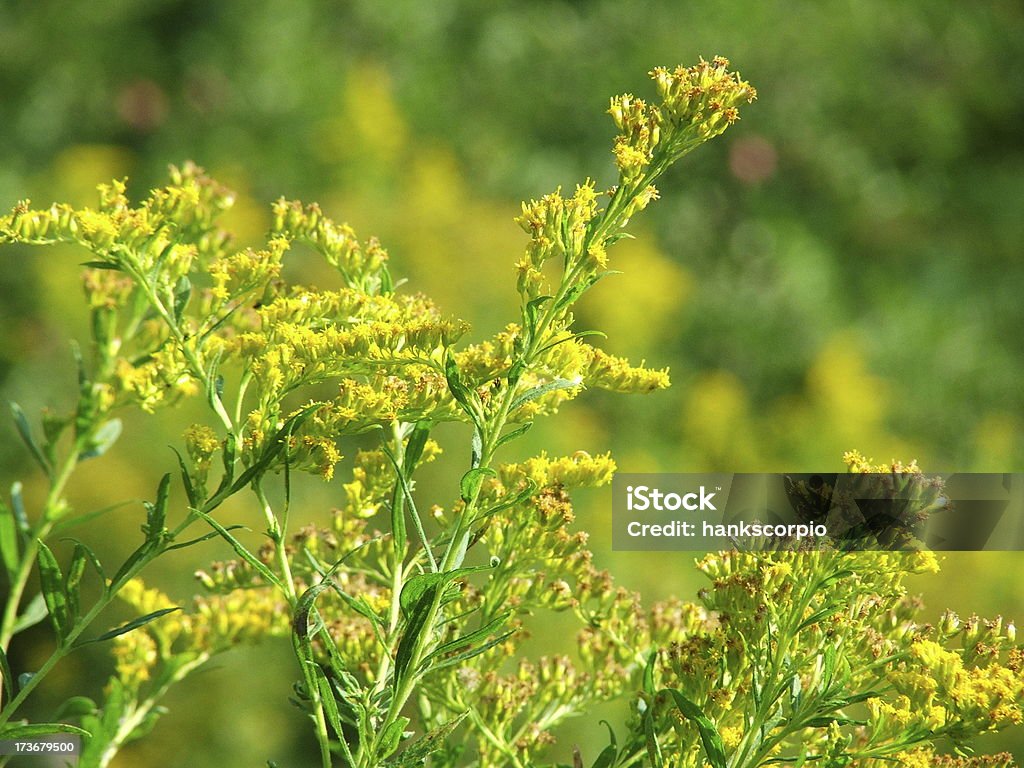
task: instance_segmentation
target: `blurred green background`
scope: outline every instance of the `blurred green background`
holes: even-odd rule
[[[761,94],[736,127],[680,164],[660,185],[663,199],[636,221],[637,240],[617,246],[612,255],[623,275],[602,283],[585,302],[581,323],[608,332],[607,349],[673,371],[670,392],[635,400],[588,393],[516,451],[614,451],[621,468],[633,471],[801,471],[839,468],[842,451],[855,448],[881,461],[915,458],[930,470],[1024,470],[1024,300],[1024,8],[1019,3],[849,2],[541,2],[246,0],[225,3],[161,0],[6,0],[0,7],[0,207],[24,197],[91,204],[96,183],[128,175],[137,196],[163,181],[167,164],[193,159],[241,194],[229,220],[244,240],[257,240],[268,223],[268,203],[280,195],[320,202],[329,214],[385,241],[395,272],[473,324],[479,339],[515,318],[512,264],[525,242],[512,220],[520,201],[591,176],[611,184],[609,96],[626,90],[651,96],[645,74],[653,66],[725,54]],[[239,653],[177,692],[151,741],[122,759],[121,765],[256,765],[263,756],[287,757],[306,742],[300,716],[283,702],[291,675],[285,647]],[[29,407],[70,404],[74,391],[67,338],[85,336],[74,250],[0,250],[0,395]],[[76,505],[84,511],[120,498],[149,496],[181,432],[173,418],[131,420],[126,441],[74,487]],[[939,607],[1012,615],[1024,605],[1024,554],[952,555],[942,575],[917,582],[936,616]],[[582,497],[579,520],[592,533],[596,554],[624,583],[653,597],[694,592],[691,557],[611,557],[607,492]],[[0,427],[0,488],[33,473],[9,423]],[[152,578],[187,596],[193,568],[224,553],[212,545],[193,562],[180,558]],[[138,525],[129,510],[102,536],[111,552],[127,551]],[[84,657],[57,682],[104,679],[101,657]],[[335,489],[309,490],[309,509],[328,509]],[[443,503],[453,494],[442,464],[432,483]],[[592,732],[571,732],[553,758],[568,759],[568,744]],[[27,664],[38,649],[20,647]],[[227,715],[251,697],[242,715]]]

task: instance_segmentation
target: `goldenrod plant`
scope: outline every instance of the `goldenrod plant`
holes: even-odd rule
[[[92,320],[90,344],[78,355],[78,401],[67,415],[44,412],[37,426],[15,405],[17,430],[50,485],[42,505],[28,510],[17,483],[0,509],[0,539],[8,593],[0,627],[3,692],[0,739],[24,739],[62,730],[83,736],[82,766],[111,766],[121,748],[155,726],[166,690],[238,643],[290,637],[298,679],[288,697],[308,714],[322,767],[572,765],[740,768],[767,765],[1008,765],[1008,756],[965,757],[975,735],[1021,723],[1022,659],[1012,624],[946,616],[938,627],[919,623],[902,581],[905,574],[938,567],[933,555],[823,551],[709,554],[698,566],[712,581],[697,605],[673,601],[648,608],[593,565],[585,531],[573,521],[572,491],[608,483],[616,467],[609,456],[584,453],[501,463],[501,449],[588,388],[643,394],[669,386],[667,371],[633,365],[589,343],[599,332],[576,329],[573,312],[586,291],[610,274],[608,248],[626,236],[629,220],[659,196],[654,183],[677,159],[726,130],[756,93],[721,57],[689,67],[653,70],[656,104],[627,95],[611,100],[618,182],[608,190],[588,179],[566,197],[560,190],[525,204],[517,221],[530,239],[516,272],[521,316],[492,339],[462,346],[467,326],[393,279],[384,248],[327,218],[318,206],[279,200],[265,245],[240,249],[217,223],[234,196],[192,164],[171,171],[170,184],[133,206],[121,181],[101,186],[97,209],[21,204],[0,221],[0,243],[75,243],[88,252],[83,282]],[[72,473],[111,449],[121,432],[120,412],[172,407],[187,397],[206,402],[207,421],[183,425],[177,460],[145,505],[141,545],[114,570],[82,542],[50,548],[72,529],[87,540],[92,515],[73,510],[65,492]],[[74,696],[46,722],[26,722],[22,705],[66,656],[95,641],[111,644],[114,669],[101,697]],[[140,580],[145,567],[167,552],[218,539],[231,555],[195,574],[204,593],[190,600],[173,599]],[[443,422],[460,422],[467,461],[447,498],[423,499],[416,472],[442,452],[433,428]],[[528,657],[521,646],[531,622],[548,611],[569,611],[581,621],[577,654]],[[554,744],[556,727],[606,701],[620,701],[623,719],[600,744]],[[293,485],[304,472],[338,484],[340,503],[324,528],[291,506]],[[55,648],[38,670],[11,670],[5,653],[16,635],[48,619]],[[318,253],[336,274],[336,285],[325,291],[285,281],[282,266],[297,245]],[[245,501],[267,541],[257,549],[217,512],[233,496]],[[138,618],[111,628],[102,611],[116,599],[131,606]],[[859,472],[871,463],[852,453],[847,462]],[[885,470],[920,477],[915,464]],[[344,479],[334,476],[345,452]]]

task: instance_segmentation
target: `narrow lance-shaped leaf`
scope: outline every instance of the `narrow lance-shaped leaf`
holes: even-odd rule
[[[683,715],[697,726],[709,763],[715,768],[726,768],[727,761],[723,742],[716,726],[697,705],[685,697],[680,691],[673,689],[664,689],[672,697],[676,706]]]
[[[505,625],[511,616],[512,612],[504,612],[489,622],[484,626],[463,636],[447,642],[441,645],[424,660],[429,663],[432,659],[438,658],[446,654],[469,648],[480,642],[498,633],[501,628]]]
[[[80,590],[81,582],[89,557],[86,546],[78,542],[74,549],[71,560],[64,578],[64,590],[67,597],[69,621],[72,625],[78,618],[80,611]]]
[[[39,570],[41,591],[49,614],[58,638],[62,642],[72,627],[67,596],[64,590],[63,578],[59,564],[52,552],[43,541],[39,539],[37,562]]]
[[[592,768],[613,768],[616,759],[618,755],[618,748],[615,734],[610,724],[602,719],[601,723],[605,725],[609,733],[610,744],[604,748],[595,761]]]
[[[42,593],[37,593],[29,602],[17,619],[12,629],[12,635],[16,635],[36,625],[47,617],[48,613],[44,597]]]
[[[533,427],[534,422],[529,421],[511,430],[500,437],[495,446],[499,447],[523,435]]]
[[[422,765],[424,760],[429,756],[435,753],[440,746],[449,742],[451,736],[464,719],[468,716],[468,712],[464,712],[452,720],[429,732],[419,740],[408,747],[392,761],[387,764],[389,768],[409,768]]]
[[[581,386],[582,382],[582,377],[576,377],[572,379],[559,378],[554,380],[530,389],[516,397],[509,408],[512,413],[523,405],[544,395],[555,391],[575,388]]]
[[[197,511],[198,515],[210,525],[231,545],[235,552],[258,572],[264,579],[268,583],[284,591],[284,586],[279,577],[270,570],[259,558],[254,555],[223,526],[210,515],[201,511]]]
[[[403,734],[410,721],[409,717],[399,717],[384,729],[380,736],[378,755],[382,758],[387,758],[396,751],[400,743]]]
[[[11,484],[10,490],[11,504],[11,508],[20,531],[24,534],[29,534],[31,530],[31,526],[28,519],[24,503],[23,492],[23,485],[19,480]]]
[[[181,610],[180,607],[169,607],[154,611],[145,615],[132,620],[97,637],[78,644],[83,645],[90,643],[102,642],[127,633],[143,626],[163,616],[176,611]]]
[[[476,394],[469,389],[463,382],[456,362],[453,356],[449,353],[445,355],[444,370],[448,387],[452,395],[478,429],[480,426],[480,420],[479,405]]]
[[[495,637],[483,644],[441,660],[435,660],[431,665],[431,670],[437,670],[451,666],[458,665],[467,660],[478,656],[499,645],[516,633],[516,629],[512,629]]]
[[[495,476],[497,473],[491,467],[477,467],[470,470],[464,474],[460,482],[461,499],[467,504],[471,503],[478,495],[484,479],[488,476]]]
[[[58,733],[66,733],[89,737],[91,732],[75,726],[63,723],[33,723],[31,724],[9,724],[0,729],[0,740],[14,741]]]
[[[438,590],[443,590],[453,581],[463,575],[492,568],[488,565],[467,567],[445,572],[421,574],[410,579],[403,588],[399,597],[400,607],[407,620],[406,626],[396,652],[395,669],[395,682],[396,688],[412,670],[409,668],[412,661],[412,654],[418,638],[423,632],[429,632],[431,628],[426,626],[434,600],[444,600],[438,597]]]
[[[198,492],[193,483],[188,469],[180,452],[172,448],[177,460],[182,481],[190,508],[196,509],[200,507],[202,501],[199,497]]]
[[[158,487],[155,503],[143,502],[147,512],[147,521],[143,530],[149,541],[158,541],[162,539],[166,531],[165,524],[170,488],[171,475],[167,472],[162,478]]]
[[[18,433],[33,457],[47,476],[51,476],[52,470],[44,455],[42,450],[32,434],[32,431],[25,414],[23,410],[17,403],[11,402],[10,408]]]
[[[1,690],[5,700],[13,699],[14,693],[12,672],[4,649],[0,646],[0,683],[2,686]]]
[[[407,540],[407,531],[405,521],[405,507],[408,506],[416,530],[428,559],[432,571],[437,571],[438,566],[431,548],[431,543],[425,531],[411,491],[410,482],[417,458],[410,460],[408,452],[401,467],[385,442],[382,446],[386,455],[391,462],[396,472],[396,485],[392,503],[392,531],[395,541],[395,547],[398,552],[404,553]],[[425,436],[420,444],[419,440],[411,447],[416,454],[422,454]]]
[[[0,497],[0,560],[7,575],[8,583],[13,582],[20,562],[20,546],[21,542],[15,517],[11,508]]]
[[[113,446],[122,433],[122,423],[120,419],[115,418],[107,421],[96,431],[86,448],[78,456],[79,460],[85,460],[102,456]]]

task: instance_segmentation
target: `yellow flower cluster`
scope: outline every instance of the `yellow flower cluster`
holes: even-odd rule
[[[28,201],[19,202],[8,216],[0,218],[0,242],[21,242],[35,244],[62,242],[76,242],[86,247],[102,260],[140,275],[159,273],[162,281],[172,286],[192,269],[193,261],[198,255],[222,247],[224,238],[214,230],[215,218],[233,204],[233,195],[206,176],[201,168],[188,164],[181,169],[171,168],[171,185],[154,191],[140,207],[133,208],[128,204],[123,180],[101,185],[99,210],[87,208],[76,211],[68,205],[55,204],[45,211],[31,210]],[[178,241],[185,234],[188,241]]]
[[[329,296],[312,298],[306,293],[290,299],[279,299],[259,311],[263,320],[260,330],[241,334],[225,341],[224,352],[242,359],[258,383],[260,402],[274,402],[298,387],[344,376],[374,372],[382,367],[416,363],[437,365],[443,350],[452,344],[465,330],[464,324],[427,311],[421,298],[366,297],[347,290]],[[317,310],[325,308],[332,305],[338,314],[320,315]]]
[[[517,264],[519,293],[531,301],[547,291],[543,270],[544,263],[551,258],[564,258],[568,266],[583,253],[589,226],[598,213],[597,194],[593,180],[588,180],[582,185],[578,185],[573,196],[567,199],[562,197],[561,188],[537,200],[522,203],[522,214],[515,220],[530,237],[525,257]],[[603,245],[597,244],[587,254],[595,265],[603,268],[607,264]]]
[[[551,458],[544,452],[537,456],[520,463],[503,465],[499,472],[501,483],[505,488],[515,489],[521,486],[524,480],[532,481],[538,488],[544,488],[557,486],[567,489],[602,486],[610,483],[616,468],[615,462],[608,453],[593,456],[583,451],[579,451],[571,456]]]
[[[365,247],[360,244],[352,228],[345,224],[338,225],[325,216],[317,204],[304,205],[298,202],[282,199],[274,204],[272,234],[287,240],[297,240],[311,245],[340,273],[350,287],[357,287],[368,293],[380,292],[386,286],[382,284],[382,275],[387,258],[387,253],[376,239],[371,239]]]
[[[282,237],[270,239],[267,248],[258,250],[247,249],[228,255],[223,255],[213,260],[209,267],[209,273],[213,281],[211,292],[214,298],[223,304],[256,289],[262,290],[265,285],[279,276],[282,266],[282,261],[290,243]]]
[[[874,474],[903,473],[920,475],[922,471],[918,466],[916,460],[912,460],[909,464],[905,464],[901,461],[894,459],[888,464],[874,464],[873,458],[865,458],[857,449],[844,453],[843,460],[851,473]]]
[[[134,689],[152,677],[159,664],[173,664],[175,659],[205,659],[242,642],[255,642],[271,636],[281,636],[290,632],[290,619],[286,604],[268,588],[260,589],[241,589],[222,595],[194,598],[188,612],[177,611],[164,615],[139,628],[113,638],[117,677],[126,685]],[[138,578],[125,583],[118,596],[143,616],[172,606],[176,604],[161,591],[146,587]]]
[[[671,69],[657,67],[649,73],[656,85],[661,101],[660,105],[649,104],[629,94],[612,98],[609,111],[620,133],[614,144],[615,161],[625,182],[632,182],[644,174],[654,159],[656,151],[664,152],[666,162],[671,162],[681,155],[722,132],[739,118],[738,105],[756,99],[756,90],[736,73],[728,70],[729,62],[726,58],[716,57],[710,62],[702,60],[695,66]]]
[[[933,640],[918,640],[911,645],[910,658],[905,668],[894,671],[890,677],[894,685],[911,699],[915,711],[943,712],[942,720],[932,725],[955,726],[957,730],[978,733],[1024,722],[1021,706],[1024,701],[1024,680],[1010,669],[997,663],[971,667],[966,667],[960,653],[945,649]]]
[[[670,384],[668,369],[651,369],[644,367],[643,363],[638,367],[631,366],[625,359],[608,354],[593,347],[593,353],[584,379],[589,386],[620,393],[646,393],[667,388]]]
[[[200,387],[180,349],[172,345],[165,345],[141,362],[134,363],[123,357],[117,360],[114,370],[113,396],[117,402],[134,401],[145,411],[152,413],[162,404],[173,404],[181,396],[190,397],[200,393]]]

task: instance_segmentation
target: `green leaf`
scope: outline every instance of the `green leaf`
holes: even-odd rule
[[[531,421],[525,423],[501,436],[496,443],[496,448],[500,447],[506,443],[523,435],[531,429],[534,423]]]
[[[222,452],[223,474],[219,485],[205,506],[206,511],[211,511],[230,494],[230,489],[234,479],[236,455],[236,441],[234,435],[230,433],[226,437]],[[197,509],[196,505],[192,506]]]
[[[602,720],[601,723],[605,725],[609,733],[610,745],[604,748],[595,761],[592,768],[612,768],[618,755],[618,751],[617,742],[614,731],[611,726],[607,721]]]
[[[20,406],[14,402],[10,402],[10,408],[18,433],[28,449],[45,474],[49,477],[52,475],[52,470],[43,453],[32,434],[31,428],[24,412]]]
[[[22,495],[23,487],[21,482],[17,481],[12,484],[10,489],[11,503],[11,508],[20,531],[24,534],[29,534],[31,530],[31,526],[28,520]]]
[[[222,535],[217,531],[213,531],[203,535],[189,540],[166,547],[165,551],[169,551],[186,548],[211,539],[220,537]],[[226,527],[225,530],[231,531],[245,528],[245,526],[240,524],[234,524]]]
[[[672,697],[677,707],[684,717],[694,722],[698,729],[709,763],[715,768],[726,768],[727,760],[723,743],[716,726],[704,713],[698,706],[684,696],[680,691],[673,689],[665,689]]]
[[[202,501],[199,497],[198,493],[192,481],[191,476],[180,452],[176,449],[172,448],[172,450],[175,454],[178,463],[180,474],[190,508],[197,509],[201,506]]]
[[[621,272],[614,270],[606,270],[606,271],[593,275],[573,285],[559,301],[555,306],[556,311],[570,306],[574,303],[588,290],[598,282],[606,277],[617,274],[621,274]]]
[[[578,377],[573,379],[558,378],[554,380],[532,388],[522,393],[513,400],[510,406],[509,412],[513,413],[519,408],[529,402],[551,392],[560,390],[571,389],[582,386],[582,379]]]
[[[445,572],[420,574],[410,579],[405,585],[399,597],[400,606],[407,620],[405,629],[396,651],[394,683],[397,688],[403,682],[409,672],[413,651],[419,636],[424,632],[428,632],[432,629],[426,626],[437,591],[445,589],[450,582],[465,574],[490,568],[490,566],[474,566]]]
[[[419,574],[409,579],[405,584],[400,595],[400,606],[404,615],[409,618],[416,605],[426,593],[436,587],[447,583],[468,574],[492,569],[490,565],[481,565],[455,569],[444,572]]]
[[[527,479],[526,487],[521,491],[504,499],[497,504],[486,509],[481,515],[481,517],[489,517],[511,507],[513,507],[527,501],[536,494],[538,487],[537,483],[531,479]]]
[[[338,702],[334,695],[334,690],[331,686],[331,682],[320,666],[308,658],[305,663],[311,668],[316,678],[316,686],[319,690],[319,695],[328,721],[341,741],[345,743],[345,731],[341,723],[341,714],[338,710]]]
[[[600,331],[592,330],[587,330],[574,333],[569,336],[562,338],[548,344],[541,349],[538,354],[546,352],[562,344],[593,336],[597,336],[603,338],[607,338],[607,334]]]
[[[80,584],[90,557],[95,560],[95,555],[91,553],[83,543],[76,543],[68,569],[64,579],[64,589],[68,602],[69,623],[73,624],[77,621],[80,611]]]
[[[648,708],[644,715],[643,722],[645,741],[647,749],[648,757],[653,768],[664,768],[664,760],[654,727],[653,714],[653,708]]]
[[[15,695],[13,687],[13,677],[6,653],[2,647],[0,647],[0,683],[2,686],[1,690],[6,700],[10,700]]]
[[[73,696],[65,701],[57,710],[54,715],[54,719],[61,719],[73,717],[82,717],[95,714],[98,710],[98,706],[91,698],[84,696]]]
[[[623,230],[619,232],[609,235],[605,240],[605,245],[610,246],[623,239],[636,239],[635,236]]]
[[[823,663],[823,671],[819,687],[819,693],[822,693],[830,687],[834,677],[836,660],[836,650],[834,646],[830,645],[825,648]]]
[[[78,456],[79,461],[102,456],[113,446],[122,433],[122,421],[118,418],[113,418],[104,423],[95,433],[88,442],[86,447]]]
[[[436,587],[453,578],[448,572],[435,572],[416,575],[409,579],[405,584],[400,594],[400,605],[402,612],[408,620],[411,617],[417,605],[427,593],[432,591]]]
[[[444,365],[445,377],[450,391],[465,413],[469,415],[474,424],[479,428],[480,424],[478,396],[463,383],[457,364],[450,352],[445,354]]]
[[[380,279],[379,291],[381,295],[390,295],[394,293],[394,284],[393,279],[387,267],[382,265],[379,271],[379,281]]]
[[[287,441],[295,428],[299,426],[315,411],[322,407],[322,403],[315,402],[307,405],[287,419],[283,425],[270,440],[268,446],[260,455],[253,464],[246,469],[242,474],[231,486],[225,498],[245,488],[256,478],[263,475],[280,454],[286,449]]]
[[[798,632],[819,622],[823,619],[835,613],[836,609],[833,607],[826,607],[814,613],[800,624],[797,629]]]
[[[20,561],[20,549],[21,539],[13,512],[0,497],[0,559],[7,575],[8,583],[13,583]]]
[[[45,601],[42,593],[38,593],[30,601],[15,623],[12,629],[12,634],[15,635],[36,625],[47,617],[48,613]]]
[[[104,515],[135,502],[130,500],[118,502],[109,506],[87,513],[63,518],[56,523],[52,529],[52,534],[62,533],[73,528],[92,521]]]
[[[552,295],[543,295],[528,302],[523,309],[524,329],[527,337],[525,340],[527,348],[536,334],[538,325],[538,321],[543,304],[554,299]],[[517,379],[522,372],[510,370],[509,379]]]
[[[460,491],[462,500],[469,505],[478,495],[484,479],[489,476],[496,476],[497,473],[491,467],[476,467],[466,472],[463,476],[460,482]]]
[[[59,641],[63,642],[71,628],[71,620],[68,599],[64,589],[63,578],[60,567],[53,553],[42,540],[38,540],[38,550],[37,564],[39,569],[41,590],[49,614]]]
[[[480,655],[503,642],[510,637],[515,634],[516,630],[510,630],[502,634],[481,645],[443,660],[435,661],[431,665],[431,670],[437,670],[460,664],[469,659]]]
[[[84,641],[77,644],[80,646],[92,643],[102,642],[130,632],[147,624],[163,616],[176,611],[181,610],[180,607],[168,607],[147,614],[132,620],[118,627],[108,631],[97,637],[90,640]]]
[[[499,615],[482,627],[463,636],[447,642],[441,645],[430,654],[424,661],[428,664],[432,660],[453,652],[472,646],[498,632],[507,622],[512,615],[511,610]]]
[[[467,716],[468,712],[461,714],[454,719],[429,732],[420,739],[408,747],[392,761],[387,764],[388,768],[409,768],[422,765],[423,761],[436,752],[444,745],[449,743],[451,735]]]
[[[165,522],[169,496],[171,477],[170,473],[165,473],[161,479],[157,491],[157,495],[155,503],[143,502],[147,512],[147,521],[143,529],[149,542],[158,543],[164,539],[166,532]]]
[[[268,583],[285,592],[284,585],[280,578],[269,569],[259,558],[254,555],[223,526],[210,515],[198,509],[196,513],[217,531],[232,547],[237,554],[254,568],[264,579]]]
[[[180,322],[185,309],[188,303],[192,293],[192,285],[188,277],[183,275],[178,280],[175,286],[173,300],[173,316],[176,322]]]
[[[108,585],[108,593],[115,593],[137,572],[139,565],[143,564],[160,551],[160,543],[147,540],[135,550],[134,550],[122,564]]]
[[[411,476],[421,458],[433,425],[428,422],[418,422],[407,440],[403,464],[407,478]]]
[[[642,683],[642,690],[647,694],[652,696],[656,694],[655,683],[655,670],[658,653],[656,649],[651,651],[644,668]]]
[[[403,734],[410,721],[409,717],[400,717],[385,728],[380,737],[378,753],[380,758],[386,758],[396,751],[400,743]]]
[[[297,601],[292,620],[293,631],[301,638],[307,638],[309,634],[308,620],[318,595],[331,587],[330,581],[324,580],[306,590]]]
[[[95,260],[80,263],[81,266],[86,268],[115,271],[124,271],[119,264],[112,262]]]
[[[817,728],[826,728],[834,723],[839,726],[856,725],[866,725],[868,721],[835,716],[828,716],[824,717],[818,717],[802,723],[802,727]]]
[[[0,740],[17,740],[57,733],[68,733],[87,737],[91,736],[90,732],[78,727],[63,723],[34,723],[30,724],[8,724],[0,729]]]

